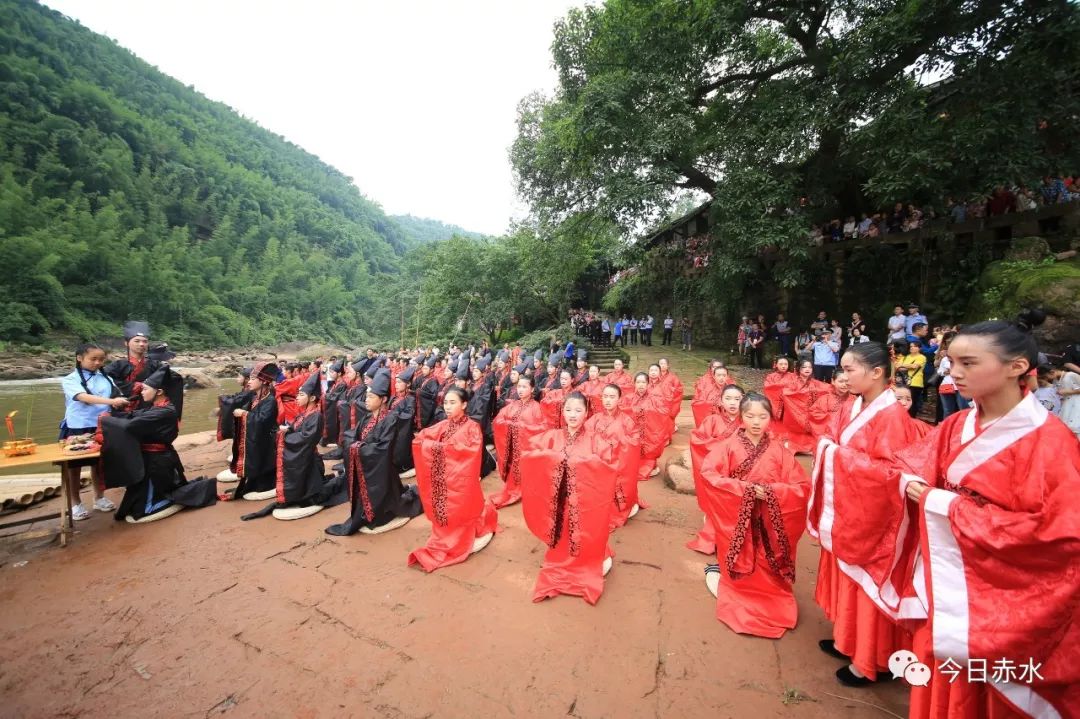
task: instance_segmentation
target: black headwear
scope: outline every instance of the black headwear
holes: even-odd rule
[[[491,363],[490,356],[485,355],[478,360],[476,364],[476,369],[481,371],[485,371]]]
[[[527,368],[527,363],[520,363],[514,367],[513,366],[513,370],[519,373],[519,375],[524,373]]]
[[[334,372],[340,375],[343,372],[345,364],[345,359],[339,359],[332,364],[329,369]]]
[[[165,388],[168,378],[169,368],[165,367],[161,367],[143,381],[143,385],[150,387],[156,390]]]
[[[276,381],[280,371],[278,365],[272,362],[261,362],[256,364],[252,370],[257,379],[267,383],[272,383]]]
[[[586,361],[588,356],[587,350],[583,349],[579,349],[577,352],[577,360],[582,361]]]
[[[125,342],[140,336],[148,339],[150,335],[150,328],[148,323],[144,321],[131,320],[124,323],[123,328],[123,333]]]
[[[176,353],[170,351],[167,343],[160,343],[149,348],[146,358],[153,361],[166,362],[176,357]]]
[[[562,361],[564,356],[562,351],[557,351],[549,357],[549,364],[556,366],[560,365]]]
[[[320,373],[314,372],[307,379],[300,388],[299,392],[303,393],[314,399],[318,399],[321,395],[322,385]]]
[[[389,369],[378,369],[374,375],[368,390],[378,396],[385,398],[390,395],[390,381],[391,375]]]
[[[245,378],[249,378],[252,372],[252,368],[248,367],[244,367],[239,370],[239,374]]]
[[[468,357],[463,355],[459,361],[457,366],[456,377],[458,379],[465,380],[469,378],[470,374]]]
[[[416,365],[410,365],[405,369],[398,374],[397,379],[406,383],[408,383],[413,379],[416,369]]]
[[[510,354],[508,350],[503,349],[499,351],[497,355],[497,359],[504,362],[508,362],[510,358]]]
[[[543,350],[542,348],[538,348],[535,352],[533,356],[534,360],[542,360],[543,358]]]
[[[377,360],[371,362],[364,374],[368,377],[373,378],[375,377],[380,368],[380,364]]]
[[[427,359],[424,364],[429,368],[434,368],[438,361],[437,356],[433,355]]]

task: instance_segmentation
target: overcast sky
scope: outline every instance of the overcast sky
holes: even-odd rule
[[[531,91],[552,89],[556,81],[550,56],[553,22],[583,0],[471,0],[390,2],[310,0],[304,2],[229,0],[45,0],[46,4],[113,39],[159,69],[310,151],[354,179],[362,193],[392,214],[409,213],[496,235],[505,231],[510,218],[527,212],[514,193],[507,151],[515,136],[515,112],[518,101]]]

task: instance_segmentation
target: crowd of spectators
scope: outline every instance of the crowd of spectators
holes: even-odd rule
[[[1038,187],[1029,187],[1021,184],[1011,187],[999,185],[988,194],[975,196],[966,201],[947,196],[940,207],[929,204],[920,207],[914,203],[897,202],[891,210],[885,210],[871,214],[863,213],[857,221],[853,214],[844,219],[834,218],[828,223],[812,226],[809,236],[811,243],[820,246],[828,243],[854,239],[879,237],[884,235],[911,231],[922,227],[925,223],[940,217],[952,224],[964,223],[969,220],[1037,209],[1038,207],[1080,200],[1080,176],[1045,176]],[[805,208],[808,204],[805,197],[799,204]]]

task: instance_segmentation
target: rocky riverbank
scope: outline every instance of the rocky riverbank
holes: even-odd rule
[[[205,387],[217,386],[217,378],[234,376],[241,367],[248,366],[260,361],[289,361],[341,354],[348,352],[357,353],[356,349],[329,346],[304,342],[293,342],[272,347],[234,348],[192,352],[178,352],[171,365],[187,378],[190,386]],[[0,380],[28,380],[64,376],[75,366],[73,351],[57,348],[18,346],[0,352]],[[123,352],[122,347],[109,352],[113,357]]]

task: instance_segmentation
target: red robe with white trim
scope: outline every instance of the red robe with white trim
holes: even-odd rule
[[[916,632],[915,653],[935,670],[928,687],[912,689],[911,717],[1080,716],[1080,446],[1072,432],[1029,395],[1003,417],[980,431],[975,409],[952,414],[924,443],[899,455],[905,471],[939,488],[924,492],[919,504],[920,559],[915,583],[929,606],[929,618]],[[1018,670],[1032,660],[1039,665],[1034,681],[967,682],[970,661],[984,662],[990,678],[996,663],[1006,675],[1009,661]],[[938,667],[950,657],[961,673],[953,682]]]
[[[609,443],[617,478],[614,497],[614,507],[611,520],[613,529],[623,526],[627,521],[634,506],[645,507],[639,498],[638,487],[638,466],[641,460],[638,436],[634,422],[627,412],[617,408],[610,414],[601,407],[598,413],[586,419],[585,428],[593,434],[597,442],[603,441]]]
[[[431,523],[431,533],[424,547],[409,553],[408,565],[419,563],[426,572],[465,561],[470,554],[475,539],[495,531],[497,526],[497,510],[485,499],[479,478],[484,435],[478,422],[463,416],[459,421],[447,419],[420,431],[413,439],[412,447],[417,483],[425,514]]]
[[[701,496],[703,479],[701,473],[702,464],[707,454],[721,442],[731,436],[741,425],[741,419],[738,415],[733,418],[724,413],[715,413],[706,417],[702,423],[691,432],[689,441],[693,476],[697,496]],[[704,519],[703,527],[691,541],[686,544],[687,548],[709,555],[714,555],[716,550],[715,528],[706,512]],[[700,498],[698,504],[705,511]]]
[[[518,502],[521,498],[521,474],[519,461],[522,452],[527,449],[530,438],[545,429],[545,422],[539,403],[530,397],[524,401],[519,399],[508,402],[495,418],[492,425],[499,474],[505,483],[503,489],[489,497],[496,508],[501,508]]]
[[[858,397],[830,434],[819,442],[814,465],[811,495],[808,506],[807,527],[810,534],[820,540],[821,550],[815,599],[834,623],[834,640],[839,651],[852,657],[852,663],[864,674],[872,677],[888,668],[888,658],[895,650],[910,648],[910,638],[905,629],[897,624],[898,619],[926,616],[910,585],[916,539],[895,456],[918,440],[921,431],[888,389],[866,407]]]
[[[616,474],[611,465],[613,460],[606,442],[594,442],[593,434],[582,428],[571,441],[565,428],[545,432],[533,438],[532,448],[522,454],[522,511],[527,527],[548,546],[533,592],[534,603],[560,594],[582,596],[590,605],[598,602],[604,586],[603,565],[605,559],[613,554],[608,546],[613,497],[616,483]]]
[[[802,467],[780,441],[765,435],[755,447],[742,429],[713,448],[703,460],[698,500],[716,529],[717,559],[721,570],[716,609],[717,618],[736,632],[777,639],[796,625],[798,612],[793,590],[797,544],[804,528],[809,480]],[[767,499],[756,499],[754,484],[766,487]]]

